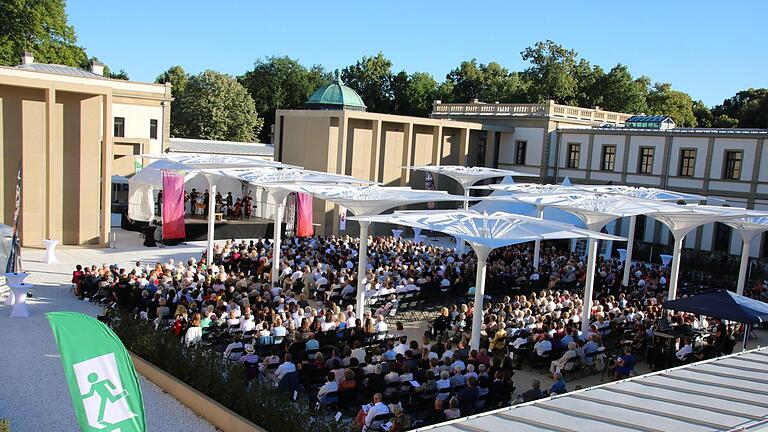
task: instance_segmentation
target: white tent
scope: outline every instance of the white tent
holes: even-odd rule
[[[481,214],[470,210],[456,211],[397,212],[393,214],[349,218],[363,223],[380,222],[398,224],[441,232],[466,240],[473,248],[478,260],[474,304],[472,334],[470,345],[472,349],[478,349],[480,342],[487,257],[494,248],[537,240],[580,238],[615,240],[624,240],[618,237],[581,229],[571,225],[508,213]]]
[[[157,161],[138,172],[129,182],[129,206],[128,210],[129,218],[141,221],[151,221],[154,216],[154,200],[152,189],[162,188],[162,170],[173,170],[184,173],[186,181],[199,174],[204,175],[209,184],[211,200],[216,194],[215,176],[223,175],[205,171],[229,168],[256,168],[260,167],[283,168],[298,168],[294,166],[261,159],[257,157],[184,153],[166,153],[164,154],[145,154],[138,157]],[[207,258],[210,263],[213,253],[215,205],[209,205],[207,241]]]

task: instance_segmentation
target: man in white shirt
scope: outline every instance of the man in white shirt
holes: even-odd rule
[[[388,326],[384,319],[383,315],[377,315],[377,320],[374,326],[375,333],[379,333],[384,332],[388,330]]]
[[[374,420],[377,416],[389,413],[389,408],[382,401],[383,397],[381,393],[376,393],[373,397],[373,405],[368,410],[365,417],[362,432],[365,432],[372,429],[378,429],[383,422]]]
[[[276,369],[275,374],[275,382],[279,383],[285,375],[292,372],[296,372],[296,365],[292,362],[292,358],[290,353],[285,353],[285,361]]]
[[[325,401],[326,395],[333,392],[338,392],[338,383],[336,382],[335,375],[331,371],[326,378],[327,382],[319,389],[317,396],[319,401],[322,403]]]

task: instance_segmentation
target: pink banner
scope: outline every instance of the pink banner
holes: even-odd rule
[[[163,240],[178,239],[185,239],[184,208],[184,176],[177,172],[166,170],[162,170],[163,185],[162,220],[162,236]]]
[[[297,195],[297,222],[296,235],[299,237],[309,237],[313,236],[313,197],[307,194],[299,193]]]

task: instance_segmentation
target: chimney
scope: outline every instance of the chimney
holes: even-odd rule
[[[26,51],[22,55],[21,59],[21,63],[22,65],[26,65],[33,64],[34,62],[34,56],[32,52]]]
[[[91,65],[91,72],[100,76],[104,76],[104,66],[105,65],[100,62],[94,60]]]

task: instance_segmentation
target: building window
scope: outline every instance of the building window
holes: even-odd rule
[[[642,174],[651,174],[653,170],[655,147],[641,147],[640,150],[638,172]]]
[[[578,169],[580,161],[580,144],[576,143],[569,143],[568,146],[568,157],[567,168],[573,168]]]
[[[690,177],[694,176],[695,163],[696,155],[696,149],[682,149],[680,153],[680,162],[679,175],[683,177]]]
[[[114,137],[125,137],[125,118],[121,117],[115,117],[114,120]]]
[[[158,126],[158,121],[155,119],[151,119],[150,122],[150,131],[149,136],[150,134],[150,139],[157,139],[158,135],[158,130],[157,132]]]
[[[715,224],[713,245],[712,249],[716,252],[729,252],[730,248],[731,234],[731,228],[723,223],[716,222]]]
[[[742,151],[725,151],[725,162],[723,178],[731,180],[739,180],[741,175],[742,161]]]
[[[527,141],[516,141],[515,156],[515,165],[525,165],[526,159],[526,153]]]
[[[604,145],[602,148],[602,157],[601,170],[606,171],[613,171],[615,167],[616,151],[616,145]]]

